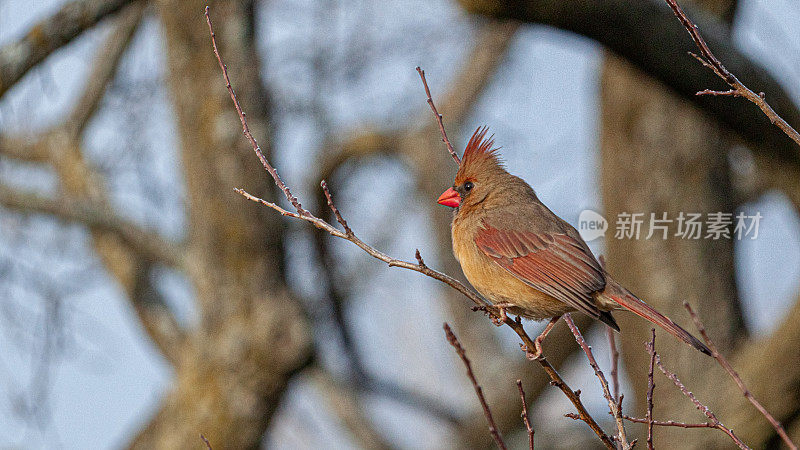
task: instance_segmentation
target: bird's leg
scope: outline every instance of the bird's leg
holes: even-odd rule
[[[498,302],[493,304],[499,310],[499,317],[492,317],[491,319],[493,323],[497,326],[502,326],[505,322],[507,318],[507,308],[514,306],[508,302]]]
[[[536,360],[542,357],[543,348],[542,347],[542,343],[546,337],[558,321],[561,316],[557,316],[552,318],[543,331],[534,339],[534,343],[535,349],[533,352],[529,349],[525,348],[526,356],[531,360]]]

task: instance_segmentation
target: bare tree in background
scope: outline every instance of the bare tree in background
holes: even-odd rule
[[[336,255],[330,237],[320,232],[313,240],[324,287],[320,298],[304,299],[290,286],[285,249],[292,241],[282,218],[238,197],[231,188],[238,186],[271,201],[276,192],[244,139],[212,53],[202,14],[207,2],[169,0],[104,2],[75,0],[33,28],[27,36],[0,49],[0,96],[49,55],[104,19],[115,25],[96,57],[82,93],[67,118],[36,136],[0,135],[0,157],[52,168],[58,177],[59,193],[53,196],[0,184],[0,204],[22,214],[40,213],[87,227],[95,253],[129,300],[148,335],[174,370],[174,379],[155,416],[131,442],[137,448],[187,448],[202,445],[201,431],[214,448],[258,448],[291,382],[306,373],[323,398],[325,407],[350,433],[353,441],[366,448],[393,447],[389,437],[364,415],[364,394],[386,396],[449,423],[454,433],[446,442],[460,447],[490,444],[482,413],[476,408],[465,416],[419,392],[378,379],[365,366],[352,325],[346,321],[353,281],[336,269]],[[782,188],[797,204],[800,194],[796,177],[777,174],[797,172],[800,160],[771,130],[769,122],[748,112],[752,105],[717,106],[734,99],[687,100],[688,91],[714,87],[684,52],[692,49],[674,18],[660,2],[613,1],[590,7],[580,2],[558,1],[514,2],[461,0],[465,9],[494,17],[478,25],[471,47],[438,103],[450,130],[459,130],[502,61],[520,24],[512,20],[552,24],[593,37],[610,48],[602,72],[602,187],[607,216],[623,211],[734,211],[743,201],[758,197],[762,190],[734,193],[727,152],[739,139],[751,146],[764,186]],[[163,28],[166,81],[175,118],[186,196],[186,238],[178,243],[122,217],[121,206],[111,198],[104,175],[87,158],[82,138],[143,16],[155,15]],[[636,292],[672,317],[682,317],[681,301],[694,303],[712,334],[768,408],[784,421],[795,440],[799,437],[798,400],[790,395],[800,376],[800,354],[791,314],[769,340],[752,342],[742,321],[733,271],[733,244],[729,241],[640,241],[609,241],[609,268]],[[341,136],[319,104],[301,105],[320,135],[321,151],[310,180],[329,179],[335,187],[364,162],[390,158],[405,163],[421,198],[434,198],[450,181],[448,154],[437,150],[438,131],[421,99],[418,112],[380,129],[369,123]],[[507,353],[482,315],[471,312],[459,294],[441,291],[448,318],[468,350],[499,429],[523,432],[517,386],[504,380],[520,378],[532,406],[550,380],[516,353]],[[265,90],[261,70],[270,64],[257,49],[256,1],[248,0],[211,2],[221,50],[252,130],[269,157],[280,153],[270,145],[281,113],[296,107]],[[709,384],[712,361],[698,365],[682,346],[663,339],[660,351],[692,389],[726,401],[711,405],[746,442],[767,446],[774,437],[771,427],[741,404],[734,384]],[[733,49],[727,29],[733,17],[734,1],[698,2],[718,17],[711,38],[748,77],[748,84],[780,102],[776,108],[795,127],[800,116],[777,83]],[[195,292],[200,322],[188,328],[179,323],[161,295],[153,272],[164,266],[184,274]],[[637,393],[645,392],[648,355],[642,347],[649,329],[621,315],[625,364]],[[328,305],[348,360],[348,374],[333,373],[319,358],[322,349],[312,330],[326,326],[307,305]],[[636,39],[614,39],[614,32],[642,33],[630,25],[650,12],[683,39],[666,40],[677,52],[665,55],[660,47],[620,48]],[[459,273],[450,253],[448,213],[427,208],[444,272]],[[660,393],[655,416],[690,408],[682,396]],[[549,361],[558,368],[578,347],[555,344],[545,350]],[[311,57],[321,86],[335,67],[326,53]],[[571,342],[568,329],[560,325],[548,339],[552,342]],[[673,444],[681,438],[659,431],[655,442]],[[322,196],[316,200],[320,218],[328,214]],[[323,4],[316,12],[323,17],[329,13]],[[353,48],[368,46],[354,37]],[[634,409],[644,411],[644,395]],[[574,317],[580,329],[589,323]],[[701,439],[719,439],[708,432]],[[751,120],[748,128],[735,121]],[[670,83],[668,90],[654,78]],[[670,66],[684,70],[674,75]]]

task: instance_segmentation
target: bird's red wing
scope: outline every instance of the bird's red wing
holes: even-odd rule
[[[498,264],[525,283],[595,318],[599,318],[601,313],[595,304],[592,294],[605,288],[605,278],[602,270],[595,258],[575,239],[563,233],[554,233],[540,234],[496,229],[491,226],[480,230],[475,240],[478,247]]]

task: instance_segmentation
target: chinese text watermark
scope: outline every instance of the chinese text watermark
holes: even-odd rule
[[[723,212],[699,213],[679,213],[671,216],[667,213],[635,213],[623,212],[618,214],[614,223],[613,239],[660,239],[665,240],[672,237],[679,239],[710,239],[714,240],[725,239],[757,239],[759,232],[759,226],[762,216],[760,212],[753,214]],[[590,241],[604,236],[609,227],[609,222],[600,214],[591,210],[584,210],[580,214],[578,221],[578,229],[584,240]]]

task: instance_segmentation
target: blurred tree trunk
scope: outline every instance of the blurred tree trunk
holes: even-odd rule
[[[133,443],[134,448],[201,448],[200,433],[204,434],[215,448],[257,448],[292,375],[309,363],[312,355],[310,331],[297,301],[288,291],[283,278],[282,217],[239,197],[232,189],[239,186],[267,198],[274,198],[273,186],[245,139],[212,51],[208,30],[203,21],[204,1],[161,0],[157,4],[165,32],[167,52],[167,78],[178,123],[188,207],[188,276],[195,289],[202,320],[181,350],[175,369],[175,381],[154,418]],[[231,80],[249,120],[250,128],[267,152],[269,145],[268,100],[259,78],[259,63],[253,38],[253,0],[212,2],[211,8],[221,53],[229,67]]]
[[[696,309],[723,353],[727,354],[746,338],[735,282],[734,243],[729,239],[714,240],[705,238],[705,221],[708,213],[719,212],[734,213],[736,208],[726,151],[730,147],[729,133],[691,104],[617,56],[607,52],[601,75],[601,180],[606,217],[613,231],[619,213],[643,213],[642,235],[637,239],[616,239],[611,231],[606,237],[609,270],[633,292],[688,329],[694,329],[681,303],[688,301]],[[630,412],[644,416],[649,356],[642,344],[649,339],[650,326],[634,315],[622,313],[617,315],[621,327],[622,355],[637,399]],[[700,385],[715,362],[664,333],[658,333],[656,345],[666,364],[691,388]],[[654,417],[697,421],[701,419],[691,404],[669,381],[658,377]],[[646,240],[652,212],[659,220],[665,211],[673,221],[682,213],[702,213],[703,235],[698,240],[675,237],[677,222],[669,223],[669,237],[663,240],[660,230]],[[732,19],[734,2],[722,0],[698,3],[728,20]],[[686,431],[660,428],[657,432],[657,442],[687,445],[687,440],[677,441]]]

